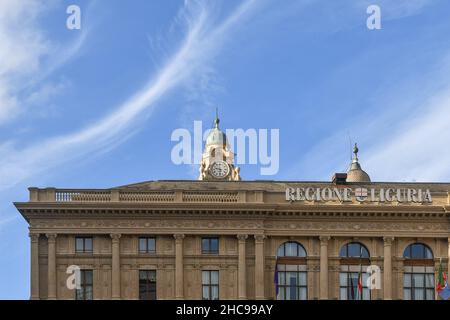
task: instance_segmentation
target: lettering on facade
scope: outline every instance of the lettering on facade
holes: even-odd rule
[[[423,189],[401,188],[396,189],[390,188],[382,188],[378,189],[374,188],[348,188],[328,187],[324,188],[308,187],[286,187],[286,201],[327,201],[352,202],[354,198],[359,202],[388,202],[411,203],[432,203],[432,197],[429,189],[421,190]]]

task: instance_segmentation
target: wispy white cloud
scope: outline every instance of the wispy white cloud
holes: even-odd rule
[[[40,0],[1,0],[0,5],[0,125],[13,120],[27,108],[27,100],[30,95],[35,95],[36,85],[40,85],[52,73],[66,63],[79,52],[85,41],[88,31],[86,27],[72,43],[56,43],[51,41],[45,31],[40,27],[39,19],[58,4],[57,0],[44,1]]]
[[[177,21],[182,21],[186,29],[186,34],[179,48],[153,78],[143,87],[110,114],[87,127],[71,134],[54,137],[23,149],[17,149],[11,141],[0,146],[0,189],[9,187],[33,175],[54,166],[109,146],[117,142],[118,138],[127,134],[142,117],[143,113],[147,115],[155,108],[157,101],[175,87],[183,83],[196,74],[205,64],[210,63],[232,31],[251,11],[256,5],[256,1],[248,0],[238,6],[226,19],[216,22],[211,11],[211,4],[204,1],[185,1],[185,5]]]

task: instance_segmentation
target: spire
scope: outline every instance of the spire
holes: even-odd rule
[[[353,156],[352,163],[358,163],[358,154],[359,150],[357,146],[357,143],[355,143],[353,150]]]
[[[347,182],[369,182],[371,181],[369,175],[363,170],[362,169],[359,163],[358,154],[359,150],[356,142],[353,149],[353,155],[351,163],[349,168],[347,172]]]
[[[219,126],[220,120],[218,116],[218,109],[216,106],[216,116],[214,121],[215,125],[215,128],[219,129]]]

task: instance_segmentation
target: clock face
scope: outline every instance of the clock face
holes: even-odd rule
[[[212,164],[210,171],[213,177],[218,178],[223,178],[227,176],[230,170],[228,164],[224,161],[217,161]]]

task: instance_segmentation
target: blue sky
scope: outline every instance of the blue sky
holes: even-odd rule
[[[349,138],[359,143],[361,164],[374,181],[450,181],[450,175],[450,72],[450,19],[450,2],[443,0],[350,0],[216,1],[136,0],[124,1],[0,0],[0,226],[0,299],[27,299],[29,295],[29,243],[27,225],[12,205],[12,201],[27,201],[27,187],[105,188],[148,180],[169,179],[196,179],[197,169],[187,165],[175,166],[169,157],[174,144],[170,139],[173,130],[179,128],[193,129],[193,120],[202,120],[206,126],[212,123],[215,107],[219,107],[222,128],[280,129],[280,169],[275,176],[260,176],[258,165],[242,165],[242,179],[329,180],[333,173],[345,170],[349,162]],[[82,30],[68,30],[66,8],[72,4],[80,6],[82,14]],[[368,30],[366,8],[372,4],[380,5],[382,30]]]

